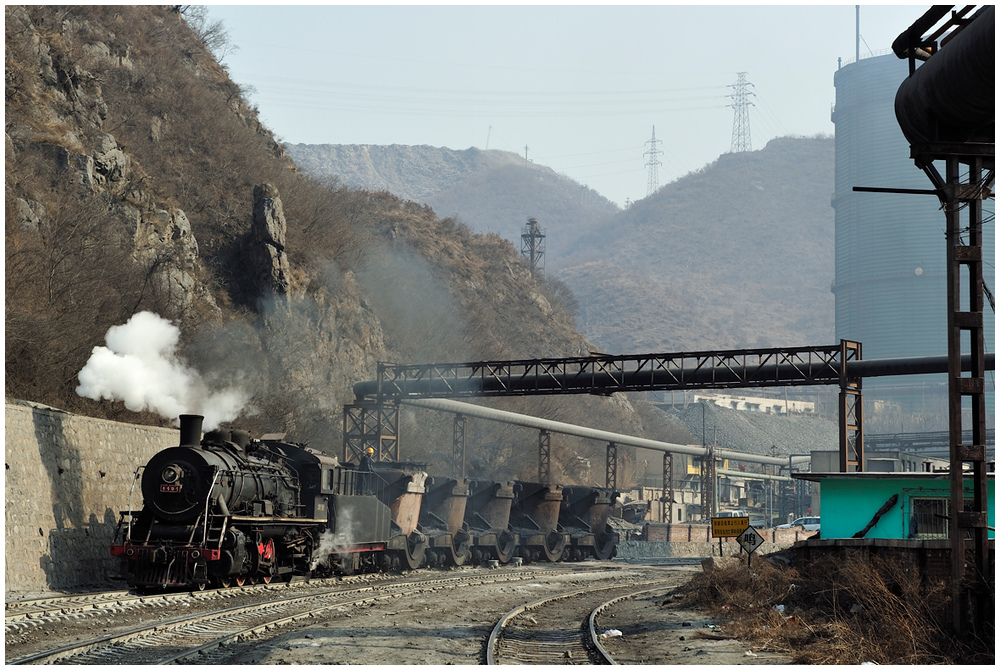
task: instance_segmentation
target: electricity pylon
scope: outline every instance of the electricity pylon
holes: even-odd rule
[[[754,85],[746,80],[746,72],[740,72],[736,83],[728,86],[735,89],[734,93],[728,96],[735,102],[727,107],[734,108],[734,119],[732,135],[731,153],[752,152],[749,116],[749,107],[754,106],[753,102],[749,100],[749,96],[755,96],[755,92],[747,90]]]
[[[658,190],[659,185],[658,180],[658,168],[661,164],[657,157],[662,153],[658,148],[660,141],[655,138],[655,125],[652,128],[652,139],[646,142],[650,146],[650,150],[643,154],[650,157],[646,164],[648,171],[647,197],[651,195]]]

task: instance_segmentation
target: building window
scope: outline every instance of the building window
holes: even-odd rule
[[[948,532],[949,499],[944,498],[935,498],[915,497],[910,499],[910,516],[907,537],[911,539],[948,539]]]

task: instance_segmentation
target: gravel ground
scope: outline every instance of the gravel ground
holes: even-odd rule
[[[691,566],[654,567],[634,566],[600,569],[599,564],[587,562],[579,566],[599,569],[580,573],[540,573],[528,581],[463,586],[459,588],[422,589],[387,601],[340,608],[308,624],[284,629],[277,637],[232,644],[203,661],[212,664],[318,665],[337,664],[370,665],[420,664],[424,665],[481,664],[484,657],[484,644],[497,620],[514,607],[546,596],[597,585],[636,582],[674,576],[680,585],[702,568]],[[624,634],[604,641],[620,664],[695,664],[734,665],[788,663],[786,658],[727,637],[724,625],[697,611],[680,608],[667,595],[672,588],[665,586],[662,590],[612,605],[598,620],[598,630],[618,629]],[[52,625],[5,635],[6,653],[21,655],[99,633],[109,633],[148,621],[167,618],[199,609],[216,609],[261,599],[263,594],[228,592],[224,602],[196,596],[174,605],[131,608],[127,613],[111,610],[90,616],[70,617]],[[587,659],[577,658],[566,662],[581,663]],[[537,568],[525,566],[526,573]]]
[[[406,596],[387,604],[355,609],[327,621],[289,632],[271,641],[241,646],[225,661],[230,664],[278,665],[373,664],[424,664],[439,665],[483,663],[484,643],[497,619],[514,607],[549,595],[615,579],[642,579],[664,575],[663,568],[646,570],[638,567],[625,572],[609,571],[604,575],[547,575],[529,583],[469,588],[446,597]],[[599,621],[602,631],[614,626],[624,634],[607,640],[607,647],[620,664],[726,665],[777,664],[788,663],[787,657],[728,638],[718,623],[699,612],[676,607],[662,595],[623,601],[607,611]],[[683,579],[701,568],[676,567],[669,569]],[[568,659],[566,663],[580,663],[582,659]]]

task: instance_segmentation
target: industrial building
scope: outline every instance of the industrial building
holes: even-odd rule
[[[894,100],[901,81],[908,76],[908,63],[889,52],[840,65],[835,74],[836,103],[831,115],[835,126],[835,193],[836,261],[834,282],[836,338],[862,342],[864,358],[886,358],[942,355],[948,351],[947,267],[943,217],[938,199],[928,194],[854,192],[855,186],[921,190],[927,188],[927,178],[914,166],[909,147],[894,113]],[[906,412],[939,413],[944,427],[947,414],[947,378],[938,374],[865,380],[865,402],[890,401]],[[984,279],[991,291],[995,284],[995,226],[983,225]],[[985,324],[985,340],[989,351],[995,339],[995,323],[991,309]],[[987,406],[992,408],[995,388],[992,373],[987,378]],[[984,221],[993,217],[993,200],[984,204]]]

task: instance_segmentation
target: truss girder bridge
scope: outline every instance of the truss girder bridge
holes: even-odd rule
[[[355,384],[356,403],[345,407],[344,460],[359,459],[369,446],[383,459],[393,450],[398,459],[398,448],[399,400],[410,398],[448,398],[572,394],[607,395],[626,392],[840,384],[841,469],[864,468],[861,381],[862,371],[855,372],[848,366],[861,364],[861,343],[844,341],[834,345],[804,347],[630,355],[608,355],[584,357],[412,365],[378,363],[378,379]],[[455,452],[455,458],[464,462],[464,453]],[[548,452],[540,444],[540,459]]]
[[[414,397],[485,397],[584,393],[606,395],[619,392],[810,385],[838,383],[846,373],[842,370],[843,348],[839,345],[812,347],[607,356],[413,365],[379,364],[377,381],[357,384],[354,391],[359,398],[372,397],[381,402]],[[860,360],[860,345],[852,344],[851,352]]]

